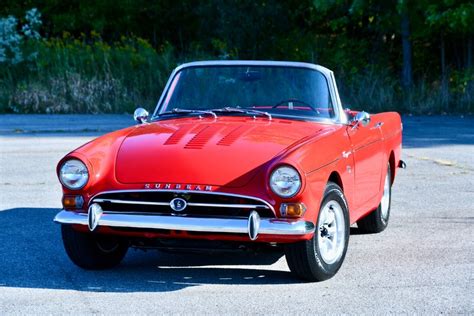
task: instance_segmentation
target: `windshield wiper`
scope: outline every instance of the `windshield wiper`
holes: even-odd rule
[[[210,110],[213,112],[217,112],[234,113],[241,113],[253,115],[262,115],[268,117],[269,120],[272,120],[272,116],[270,113],[257,110],[243,108],[235,107],[223,107],[225,108],[214,109]]]
[[[168,111],[158,114],[158,116],[166,115],[179,114],[199,114],[200,116],[203,115],[210,115],[214,117],[215,118],[217,118],[217,115],[211,110],[199,110],[185,109],[175,108],[170,111]]]

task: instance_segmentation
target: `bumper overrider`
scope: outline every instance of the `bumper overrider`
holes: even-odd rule
[[[99,204],[94,203],[89,208],[88,213],[81,213],[63,210],[58,213],[54,219],[54,222],[62,224],[71,225],[71,224],[88,226],[90,231],[94,231],[98,227],[115,227],[135,229],[159,229],[185,231],[208,233],[226,233],[247,234],[251,240],[256,240],[259,234],[295,236],[313,233],[315,229],[314,223],[303,220],[292,220],[260,218],[259,214],[255,211],[251,212],[248,218],[210,218],[148,214],[120,213],[103,211]]]

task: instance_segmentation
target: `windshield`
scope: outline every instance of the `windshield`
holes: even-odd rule
[[[193,110],[207,111],[227,108],[227,111],[222,111],[217,114],[231,114],[254,113],[248,111],[244,112],[237,109],[256,110],[268,113],[273,116],[299,117],[306,118],[334,118],[334,112],[326,79],[322,73],[313,69],[281,66],[202,66],[185,68],[178,72],[171,83],[158,113],[189,113]]]

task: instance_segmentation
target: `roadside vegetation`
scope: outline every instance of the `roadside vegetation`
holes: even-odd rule
[[[373,111],[395,110],[405,113],[474,113],[474,66],[472,61],[474,32],[474,3],[459,0],[381,1],[360,0],[294,1],[259,0],[255,1],[226,1],[210,0],[197,3],[189,0],[152,2],[146,1],[106,0],[95,2],[71,1],[61,6],[57,0],[27,1],[5,0],[6,4],[0,9],[0,113],[129,113],[138,105],[153,109],[172,69],[180,63],[193,60],[218,59],[260,59],[305,61],[317,63],[334,70],[344,104],[349,108]]]

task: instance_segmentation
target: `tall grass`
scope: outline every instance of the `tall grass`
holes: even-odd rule
[[[65,32],[62,38],[43,39],[26,41],[23,47],[26,56],[35,56],[18,64],[0,64],[0,113],[129,113],[138,105],[153,109],[171,71],[180,61],[170,45],[165,45],[155,50],[147,41],[139,38],[124,38],[114,43],[106,43],[95,33],[75,39]],[[474,76],[472,72],[455,73],[451,74],[448,90],[443,90],[439,81],[425,79],[419,80],[410,91],[401,89],[398,78],[386,70],[368,66],[362,71],[345,73],[343,69],[335,70],[337,81],[345,106],[354,109],[362,109],[374,112],[393,110],[406,113],[422,114],[437,113],[474,113]],[[213,58],[197,52],[195,56],[186,56],[186,60]]]
[[[449,86],[443,89],[440,82],[436,80],[421,79],[417,81],[411,89],[402,89],[397,78],[386,71],[367,67],[366,71],[350,75],[343,74],[339,77],[338,84],[344,106],[352,109],[365,110],[373,112],[392,111],[397,111],[402,113],[419,114],[452,114],[465,113],[472,114],[474,111],[474,82],[472,76],[467,71],[462,73],[452,73]]]
[[[170,71],[176,64],[172,48],[164,45],[157,51],[145,40],[138,38],[123,38],[118,42],[111,44],[103,42],[99,37],[74,39],[65,33],[63,37],[29,42],[27,48],[37,53],[35,60],[0,68],[0,111],[19,113],[116,113],[131,112],[136,105],[142,105],[149,108],[154,106],[168,77]]]

